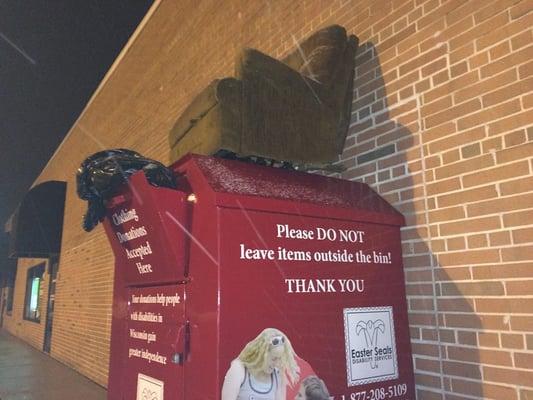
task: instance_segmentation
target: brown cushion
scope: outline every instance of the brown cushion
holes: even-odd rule
[[[334,77],[336,67],[339,62],[344,62],[341,59],[347,43],[346,30],[339,25],[332,25],[318,31],[303,41],[294,52],[290,54],[283,60],[286,64],[300,72],[301,74],[319,82],[329,84]]]

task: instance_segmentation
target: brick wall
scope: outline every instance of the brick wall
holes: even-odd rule
[[[47,267],[47,260],[43,259],[29,258],[19,260],[17,268],[14,287],[13,304],[11,315],[4,314],[3,324],[3,328],[27,342],[38,350],[42,350],[43,346],[49,284],[49,276],[46,272]],[[26,293],[27,278],[29,269],[45,262],[45,272],[43,275],[43,279],[40,284],[39,308],[40,310],[40,323],[24,319],[24,312]]]
[[[532,226],[533,188],[532,162],[533,148],[532,78],[533,56],[531,3],[512,1],[479,2],[437,1],[379,2],[360,10],[362,17],[352,29],[364,44],[357,56],[356,93],[350,134],[342,159],[349,168],[343,175],[348,179],[362,179],[381,193],[405,215],[409,225],[403,230],[403,245],[418,396],[423,399],[460,398],[525,399],[532,395],[533,271],[533,231]]]
[[[233,60],[244,45],[278,57],[293,49],[295,42],[322,26],[338,22],[360,38],[361,48],[357,55],[356,88],[349,134],[341,161],[347,168],[343,178],[366,181],[406,216],[407,225],[402,233],[418,399],[526,399],[533,395],[533,272],[530,265],[533,258],[533,159],[533,100],[531,74],[533,63],[531,3],[526,1],[475,1],[439,0],[268,2],[225,1],[165,1],[157,3],[37,181],[55,179],[68,181],[62,249],[57,286],[52,355],[102,384],[106,385],[113,270],[113,256],[100,226],[88,235],[79,227],[85,205],[75,197],[74,171],[86,156],[103,148],[126,147],[168,163],[166,135],[183,109],[213,78],[233,75]]]

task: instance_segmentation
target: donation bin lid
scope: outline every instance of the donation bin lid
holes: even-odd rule
[[[193,154],[189,154],[171,167],[177,172],[187,174],[193,191],[202,192],[208,191],[214,194],[215,204],[219,206],[272,211],[277,212],[297,212],[303,215],[322,215],[331,218],[347,219],[400,226],[405,225],[404,216],[366,184],[315,174],[280,168],[268,167],[256,164]]]

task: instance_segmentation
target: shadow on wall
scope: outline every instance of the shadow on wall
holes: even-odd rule
[[[341,161],[347,169],[342,175],[344,179],[363,181],[387,199],[406,219],[406,225],[402,230],[402,246],[409,315],[410,331],[418,399],[445,399],[444,392],[483,398],[480,361],[476,332],[483,329],[481,322],[468,299],[463,296],[455,278],[450,276],[446,268],[439,265],[435,252],[445,252],[444,242],[433,237],[429,217],[435,207],[426,193],[425,161],[423,155],[422,137],[423,133],[416,87],[417,81],[408,83],[409,77],[397,76],[394,66],[388,68],[384,78],[377,49],[371,42],[361,44],[357,54],[351,124]]]

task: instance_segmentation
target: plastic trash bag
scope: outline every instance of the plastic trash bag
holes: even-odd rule
[[[144,157],[138,153],[127,149],[111,149],[95,153],[84,160],[76,174],[77,193],[80,198],[88,201],[88,209],[83,218],[83,229],[88,232],[104,219],[106,212],[105,201],[116,195],[117,191],[129,178],[135,172],[143,170],[149,183],[155,186],[161,187],[176,188],[176,182],[172,171],[159,162]]]

